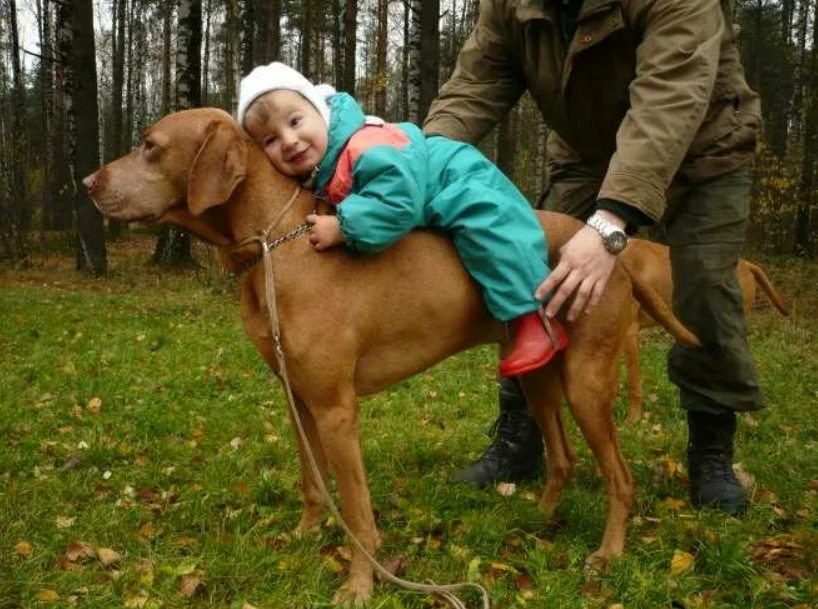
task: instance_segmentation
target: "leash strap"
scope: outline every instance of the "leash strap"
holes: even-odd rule
[[[453,609],[469,609],[454,593],[465,588],[471,588],[481,592],[483,609],[490,609],[488,593],[480,584],[469,582],[439,585],[432,582],[427,584],[409,581],[396,576],[383,567],[354,534],[343,518],[340,511],[327,488],[311,449],[308,439],[297,410],[286,367],[286,361],[281,339],[281,331],[277,309],[274,270],[271,252],[273,248],[268,238],[268,231],[272,230],[294,203],[301,189],[299,186],[268,229],[255,236],[243,240],[233,247],[242,246],[254,241],[261,245],[265,277],[266,305],[273,337],[275,354],[279,369],[279,375],[284,385],[289,407],[299,435],[302,440],[310,467],[319,489],[327,501],[329,510],[340,524],[353,544],[364,556],[376,572],[385,580],[405,589],[437,595],[447,602]]]

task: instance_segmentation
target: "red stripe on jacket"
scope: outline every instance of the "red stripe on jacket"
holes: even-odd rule
[[[327,187],[327,192],[331,203],[338,205],[347,197],[351,189],[353,180],[353,168],[358,158],[367,150],[373,147],[387,145],[401,150],[411,140],[397,125],[388,123],[381,125],[367,125],[356,132],[350,139],[341,154],[337,163],[335,172]]]

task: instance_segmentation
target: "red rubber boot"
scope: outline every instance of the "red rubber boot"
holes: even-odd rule
[[[556,353],[566,348],[569,342],[568,336],[562,324],[555,319],[548,320],[540,316],[538,312],[533,312],[511,320],[510,324],[513,335],[513,343],[510,351],[500,364],[499,370],[502,377],[508,377],[519,376],[541,367],[548,363]],[[550,324],[551,332],[546,329],[546,324]]]

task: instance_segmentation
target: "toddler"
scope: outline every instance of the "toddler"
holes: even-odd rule
[[[533,292],[548,276],[546,237],[535,214],[515,185],[475,147],[440,136],[427,137],[412,123],[389,124],[376,117],[365,116],[355,99],[326,85],[316,86],[291,67],[277,62],[255,68],[241,83],[236,121],[262,147],[276,170],[324,193],[336,209],[336,215],[309,215],[311,245],[320,251],[342,244],[349,249],[369,255],[384,250],[415,228],[427,227],[449,234],[467,270],[482,289],[486,305],[494,318],[509,323],[513,344],[500,365],[501,376],[519,376],[544,365],[569,344],[567,334],[558,320],[550,319],[550,335],[537,311],[540,305]]]

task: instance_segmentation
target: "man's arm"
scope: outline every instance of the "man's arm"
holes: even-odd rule
[[[616,151],[611,160],[600,191],[600,197],[624,202],[640,210],[657,222],[665,208],[665,193],[688,151],[704,119],[709,106],[717,74],[724,26],[724,19],[719,0],[651,0],[644,3],[644,10],[630,18],[644,23],[643,38],[636,51],[636,75],[630,87],[630,107],[618,129]]]
[[[423,127],[426,135],[443,135],[452,139],[477,144],[507,115],[519,99],[526,87],[523,76],[516,65],[510,51],[507,18],[494,0],[482,0],[476,25],[458,56],[456,67],[450,79],[442,88],[440,94],[432,104]]]

